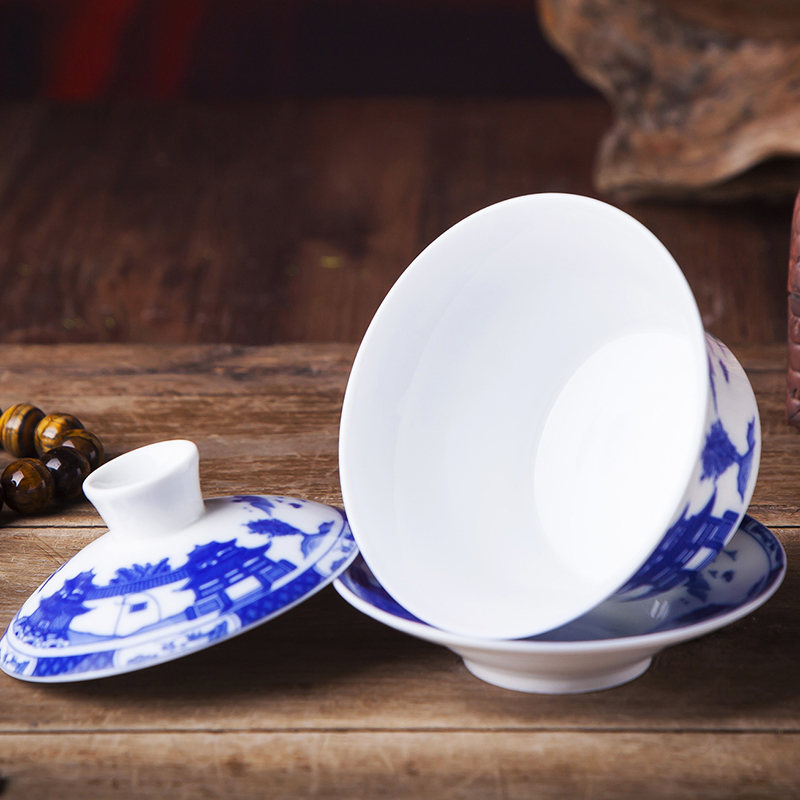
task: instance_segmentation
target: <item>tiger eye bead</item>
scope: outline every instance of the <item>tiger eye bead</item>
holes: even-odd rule
[[[68,431],[84,428],[83,424],[74,416],[70,414],[55,413],[46,416],[40,421],[35,430],[34,443],[37,454],[41,456],[49,450],[57,446],[58,439]]]
[[[92,470],[96,469],[103,462],[104,456],[104,449],[102,444],[98,437],[89,431],[80,429],[68,431],[61,437],[57,441],[57,446],[74,448],[84,455],[88,461]]]
[[[39,408],[26,404],[17,404],[8,408],[0,417],[0,443],[6,451],[17,457],[32,457],[36,455],[34,440],[36,428],[45,415]]]
[[[54,480],[54,498],[58,501],[66,501],[74,499],[80,496],[83,482],[91,470],[89,462],[83,454],[76,449],[62,446],[51,449],[42,456],[41,462],[48,469]]]
[[[3,491],[6,504],[15,511],[26,514],[39,512],[46,507],[53,497],[55,488],[53,478],[50,472],[40,461],[30,458],[24,458],[13,462],[7,466],[0,477],[0,485]]]

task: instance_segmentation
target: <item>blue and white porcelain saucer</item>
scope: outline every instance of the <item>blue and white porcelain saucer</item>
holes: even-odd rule
[[[779,587],[786,572],[785,553],[779,541],[766,527],[747,515],[729,543],[711,564],[699,571],[688,573],[685,584],[657,595],[634,600],[610,599],[576,620],[551,631],[527,639],[511,640],[487,640],[460,636],[426,625],[397,603],[377,581],[360,555],[333,585],[347,602],[371,617],[401,631],[446,646],[463,657],[467,669],[482,680],[512,690],[545,693],[576,693],[608,688],[634,679],[645,671],[656,653],[668,646],[702,636],[746,616],[768,600]]]
[[[0,644],[0,667],[12,677],[41,682],[65,682],[104,677],[162,663],[215,644],[274,618],[328,585],[356,557],[357,549],[344,513],[329,506],[289,497],[245,495],[207,500],[192,510],[193,521],[162,531],[139,520],[138,536],[112,525],[110,532],[95,540],[47,579],[14,616]],[[126,509],[125,522],[136,521],[136,514]],[[171,511],[181,504],[176,496]],[[109,523],[114,513],[103,514]]]

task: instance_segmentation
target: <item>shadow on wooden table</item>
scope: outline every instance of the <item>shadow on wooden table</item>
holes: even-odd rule
[[[78,729],[102,723],[104,728],[248,729],[326,727],[338,729],[433,727],[463,729],[493,727],[530,730],[571,728],[687,730],[790,727],[800,710],[800,685],[792,679],[800,656],[800,625],[787,600],[797,592],[800,576],[793,570],[776,597],[756,613],[713,635],[663,651],[643,677],[625,686],[590,694],[559,697],[514,693],[477,681],[449,651],[388,629],[351,609],[330,588],[283,616],[240,637],[186,658],[123,676],[82,683],[38,687],[20,694],[37,705],[40,725],[60,727],[58,718]]]

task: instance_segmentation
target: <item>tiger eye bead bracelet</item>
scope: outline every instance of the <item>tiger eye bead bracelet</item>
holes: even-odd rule
[[[80,452],[76,449],[64,446],[60,446],[47,451],[42,457],[40,462],[44,465],[54,480],[53,499],[59,502],[67,501],[78,498],[81,494],[83,481],[92,470],[89,460]]]
[[[57,413],[43,417],[36,427],[34,435],[34,445],[36,454],[40,457],[49,450],[57,446],[60,440],[68,431],[83,430],[83,425],[74,415]],[[3,421],[0,417],[0,428]]]
[[[5,450],[15,456],[24,458],[36,456],[35,435],[38,425],[45,417],[44,412],[33,406],[26,404],[17,404],[10,407],[0,415],[0,443]]]
[[[32,458],[24,458],[13,462],[4,470],[0,479],[5,503],[15,511],[26,514],[39,512],[49,503],[55,492],[55,483],[54,478],[50,471],[42,462]]]
[[[58,438],[57,442],[58,448],[71,448],[82,454],[86,458],[90,465],[92,471],[102,464],[104,457],[104,449],[102,443],[96,435],[89,431],[82,429],[75,429],[67,431]]]
[[[0,508],[4,501],[8,507],[20,513],[27,514],[40,512],[53,500],[63,502],[80,497],[84,478],[104,461],[104,448],[98,437],[85,429],[81,421],[71,414],[57,413],[46,415],[39,409],[28,404],[15,404],[0,415],[0,446],[19,459],[6,466],[0,477]]]

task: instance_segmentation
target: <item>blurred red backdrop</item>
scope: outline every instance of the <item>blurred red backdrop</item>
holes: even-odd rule
[[[59,100],[88,100],[107,97],[159,99],[188,98],[250,98],[281,95],[475,95],[480,96],[571,95],[592,93],[542,37],[533,0],[237,0],[0,0],[0,98],[46,97]]]

